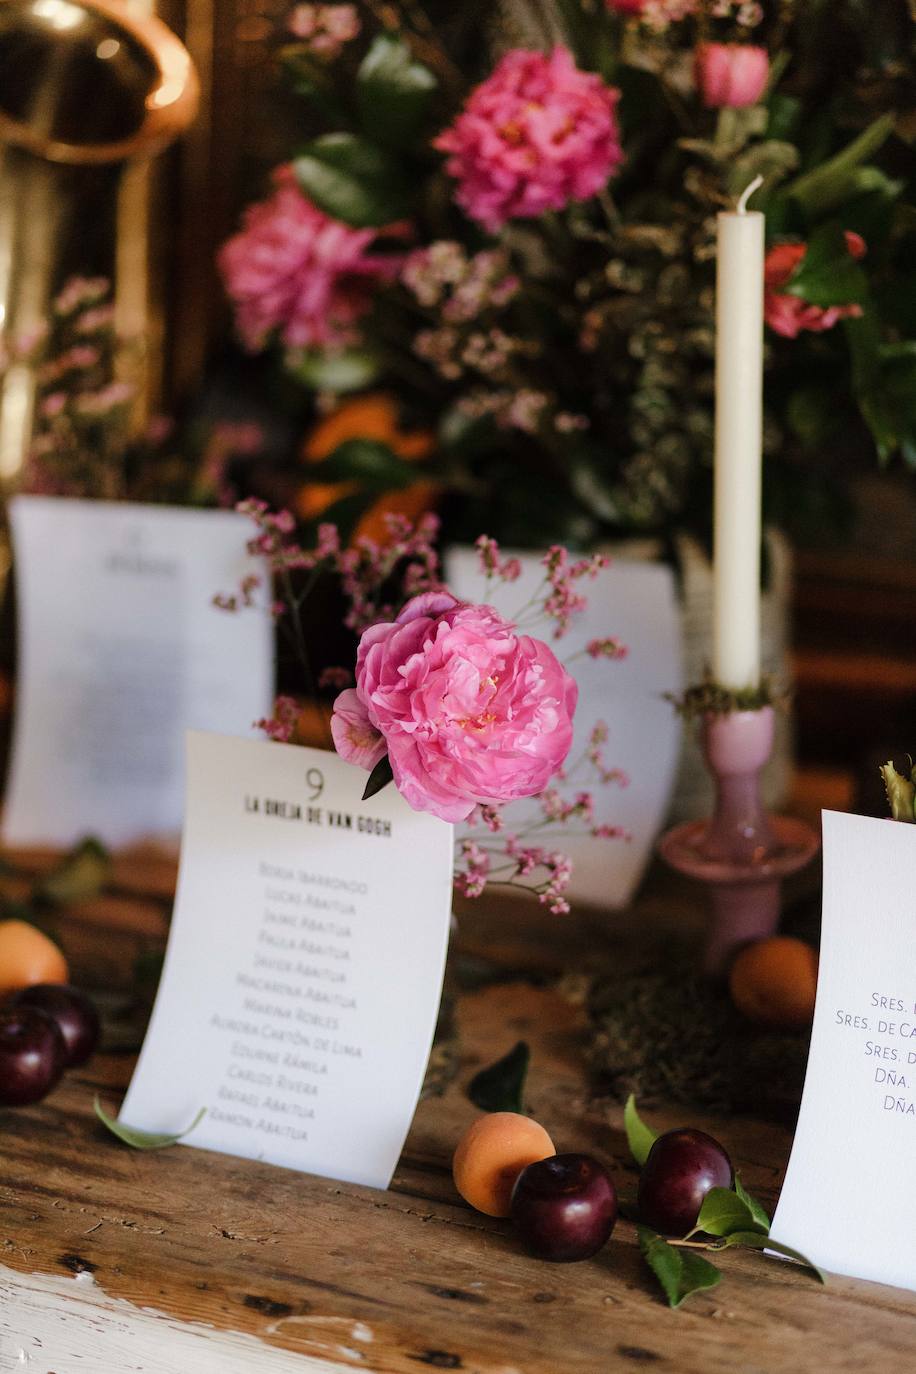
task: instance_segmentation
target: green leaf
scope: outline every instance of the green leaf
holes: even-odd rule
[[[677,1308],[694,1292],[711,1288],[719,1283],[722,1276],[720,1271],[706,1259],[692,1251],[686,1251],[670,1245],[665,1239],[642,1225],[637,1228],[641,1252],[660,1284],[671,1308]]]
[[[191,1124],[184,1130],[176,1134],[153,1133],[130,1127],[109,1116],[102,1107],[97,1093],[94,1100],[95,1114],[105,1127],[124,1143],[138,1150],[156,1150],[172,1146],[184,1138],[199,1125],[206,1113],[207,1108],[201,1108]]]
[[[379,148],[364,138],[348,132],[326,134],[312,141],[293,162],[293,171],[302,190],[327,214],[357,228],[380,227],[404,218],[410,210],[409,188],[397,163]]]
[[[287,354],[286,369],[307,385],[317,390],[324,390],[340,394],[361,389],[371,384],[378,377],[380,370],[379,360],[371,353],[365,350],[352,349],[341,352],[329,353],[316,350]]]
[[[725,1247],[742,1246],[762,1251],[773,1251],[796,1261],[812,1272],[820,1283],[826,1284],[826,1277],[823,1271],[800,1252],[757,1231],[741,1232],[732,1232],[725,1240]]]
[[[92,897],[98,894],[108,879],[111,869],[111,861],[109,853],[97,839],[90,837],[82,841],[66,855],[57,867],[36,882],[33,892],[34,898],[62,905]]]
[[[646,1125],[639,1115],[636,1105],[635,1096],[631,1093],[627,1100],[624,1110],[624,1121],[629,1148],[636,1163],[641,1167],[645,1163],[654,1142],[659,1134]]]
[[[856,190],[856,170],[878,151],[893,130],[896,115],[887,113],[877,119],[843,150],[795,180],[787,190],[808,215],[823,215],[833,211]]]
[[[784,288],[785,292],[799,297],[819,307],[864,302],[868,294],[868,281],[862,269],[849,253],[843,231],[837,224],[822,226],[811,236],[804,256],[789,282]]]
[[[879,770],[884,782],[888,802],[893,820],[913,823],[916,819],[916,788],[912,780],[906,778],[897,771],[892,760],[888,760]]]
[[[471,1101],[482,1110],[488,1112],[506,1111],[524,1113],[523,1096],[530,1060],[530,1050],[527,1042],[519,1041],[510,1052],[491,1065],[479,1071],[472,1079],[467,1089],[467,1094]]]
[[[715,1187],[709,1190],[704,1199],[693,1231],[721,1237],[740,1231],[764,1233],[755,1217],[749,1204],[730,1188]],[[765,1222],[765,1231],[770,1223]]]
[[[768,1214],[762,1204],[747,1191],[741,1182],[740,1178],[736,1173],[735,1178],[735,1191],[740,1200],[747,1206],[755,1223],[768,1234],[771,1222]]]
[[[393,780],[393,772],[387,753],[371,771],[362,796],[362,801],[367,801],[377,794]]]
[[[397,148],[407,145],[416,137],[424,122],[437,82],[432,72],[414,59],[409,46],[402,40],[390,34],[376,36],[357,74],[357,103],[362,125],[368,135],[379,142]]]
[[[409,486],[417,480],[415,466],[399,458],[388,445],[376,440],[354,438],[341,443],[323,462],[310,466],[309,477],[311,481],[332,483],[355,480],[364,486],[380,490],[401,489]]]

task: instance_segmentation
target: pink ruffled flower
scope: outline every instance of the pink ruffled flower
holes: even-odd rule
[[[326,215],[302,194],[289,167],[283,166],[274,171],[275,193],[269,200],[251,206],[245,213],[242,230],[224,244],[217,258],[226,289],[235,306],[237,329],[244,347],[251,352],[262,350],[272,332],[278,331],[287,347],[342,347],[357,338],[356,323],[368,311],[376,284],[394,279],[401,268],[401,257],[368,253],[378,231],[371,229],[354,229]]]
[[[362,634],[357,657],[356,688],[341,694],[335,703],[332,729],[337,750],[347,760],[370,768],[387,750],[397,788],[414,809],[429,812],[447,821],[465,820],[478,804],[511,800],[540,793],[568,755],[578,687],[545,643],[521,634],[491,607],[460,602],[447,590],[429,591],[410,600],[394,622],[373,625]]]
[[[455,197],[467,214],[493,232],[511,218],[536,216],[591,197],[603,188],[623,159],[615,110],[620,92],[605,85],[599,76],[578,70],[568,49],[557,46],[550,55],[519,49],[506,53],[489,78],[475,89],[455,123],[435,140],[434,146],[449,155],[445,170],[460,183]]]
[[[796,338],[801,331],[822,332],[831,329],[840,319],[860,317],[862,313],[861,305],[855,304],[820,307],[780,290],[789,282],[806,254],[807,245],[803,243],[785,243],[775,245],[767,252],[764,267],[764,320],[774,332],[786,338]],[[851,231],[845,231],[847,250],[856,261],[866,253],[866,245],[861,236]]]
[[[709,42],[698,45],[694,57],[695,80],[704,103],[709,108],[740,108],[756,104],[764,93],[769,77],[769,56],[766,49],[755,45]]]

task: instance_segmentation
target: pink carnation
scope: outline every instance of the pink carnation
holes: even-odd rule
[[[568,49],[557,46],[550,55],[519,49],[508,52],[488,79],[475,89],[454,124],[436,139],[434,146],[450,155],[445,170],[460,183],[456,198],[468,215],[493,232],[511,218],[536,216],[588,198],[602,189],[623,159],[615,111],[620,92],[605,85],[599,76],[578,70]]]
[[[788,338],[796,338],[801,331],[823,332],[831,328],[841,319],[862,316],[861,306],[854,304],[820,307],[781,290],[791,279],[806,254],[807,245],[803,243],[784,243],[775,245],[767,252],[764,267],[764,320],[775,333]],[[862,236],[847,230],[845,235],[848,252],[855,259],[861,258],[867,250]]]
[[[387,752],[397,787],[414,809],[431,813],[447,821],[465,820],[478,804],[517,799],[541,792],[569,754],[578,687],[545,643],[521,634],[491,607],[459,602],[448,590],[426,592],[408,602],[394,622],[373,625],[362,634],[357,657],[356,688],[342,693],[335,702],[332,731],[339,754],[368,769]]]
[[[400,269],[401,257],[367,253],[378,231],[371,229],[354,229],[326,215],[302,194],[289,167],[281,167],[274,172],[276,190],[270,199],[247,208],[241,230],[224,244],[217,259],[228,293],[235,306],[237,330],[246,349],[255,353],[264,347],[272,331],[278,331],[287,347],[341,347],[356,338],[355,324],[368,310],[376,283],[393,279]]]

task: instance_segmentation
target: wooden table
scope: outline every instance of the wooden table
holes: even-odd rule
[[[821,1288],[790,1265],[737,1251],[720,1258],[724,1282],[674,1313],[664,1305],[644,1269],[631,1224],[621,1220],[602,1254],[579,1265],[549,1265],[522,1254],[507,1224],[473,1213],[454,1193],[448,1164],[455,1140],[476,1112],[463,1093],[471,1073],[526,1037],[534,1055],[527,1099],[561,1149],[586,1148],[608,1161],[624,1194],[635,1190],[618,1108],[593,1100],[584,1070],[585,1012],[543,975],[558,967],[585,969],[610,954],[610,935],[624,918],[545,919],[530,905],[496,915],[473,908],[461,918],[458,949],[495,967],[495,978],[459,995],[454,1013],[458,1070],[442,1095],[422,1101],[390,1191],[381,1192],[181,1147],[158,1153],[134,1153],[104,1133],[92,1114],[96,1090],[113,1111],[132,1071],[132,1054],[103,1054],[72,1075],[42,1105],[0,1113],[0,1370],[45,1374],[305,1374],[309,1371],[365,1370],[396,1374],[443,1368],[471,1374],[577,1374],[648,1369],[686,1374],[778,1374],[782,1371],[905,1371],[916,1362],[916,1294],[840,1278]],[[118,862],[113,891],[83,903],[62,924],[61,935],[77,972],[96,983],[117,984],[139,953],[162,942],[174,872],[170,862],[136,855]],[[772,1204],[791,1143],[788,1131],[748,1119],[720,1121],[689,1113],[690,1120],[724,1139],[750,1188]],[[664,886],[642,900],[641,925],[684,924],[697,916]],[[658,1127],[682,1124],[684,1113],[660,1107],[645,1114]]]

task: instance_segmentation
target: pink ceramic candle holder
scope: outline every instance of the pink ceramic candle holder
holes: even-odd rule
[[[713,975],[723,974],[738,946],[773,934],[779,925],[781,880],[809,863],[820,846],[814,830],[801,820],[767,814],[760,797],[759,774],[771,754],[774,730],[773,709],[767,708],[706,715],[701,729],[704,755],[717,790],[713,817],[676,826],[662,837],[659,847],[662,858],[677,871],[707,884],[713,913],[703,960],[704,971]]]

